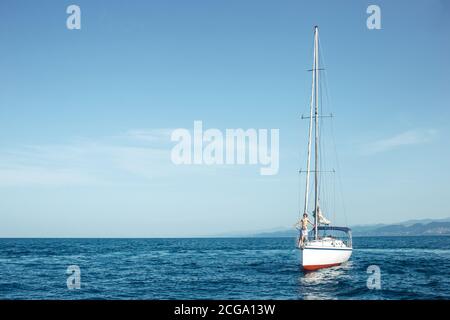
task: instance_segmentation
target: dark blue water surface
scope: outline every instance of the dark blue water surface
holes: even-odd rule
[[[368,237],[354,239],[354,251],[350,261],[343,266],[305,273],[300,268],[293,238],[143,239],[0,239],[0,298],[5,299],[450,299],[450,237]],[[67,288],[67,269],[68,265],[79,265],[81,272],[81,288],[73,290]],[[378,265],[381,271],[381,290],[367,288],[368,273],[367,268],[371,265]]]

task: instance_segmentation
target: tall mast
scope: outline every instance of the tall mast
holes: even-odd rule
[[[306,172],[306,182],[305,195],[304,208],[303,213],[307,213],[308,207],[309,198],[310,176],[311,149],[312,141],[313,116],[314,103],[315,93],[315,74],[314,70],[316,69],[316,51],[314,45],[314,54],[312,71],[312,88],[310,104],[309,130],[308,141],[307,167]]]
[[[318,26],[315,26],[314,52],[314,65],[313,72],[315,75],[315,86],[314,84],[315,91],[314,95],[315,95],[314,101],[315,107],[315,114],[314,118],[315,122],[315,175],[315,192],[314,215],[314,238],[317,239],[318,237],[318,178],[319,164],[318,160],[319,146],[319,125],[318,120],[319,116],[318,93],[318,72],[319,66],[318,43]]]

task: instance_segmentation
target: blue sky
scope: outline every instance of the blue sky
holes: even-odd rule
[[[196,1],[7,1],[0,2],[0,236],[93,236],[110,237],[193,236],[292,226],[300,210],[302,197],[297,170],[305,167],[303,154],[306,148],[306,122],[298,118],[308,110],[312,56],[313,26],[319,25],[322,51],[325,59],[333,120],[345,208],[336,208],[337,221],[350,224],[387,223],[416,218],[440,218],[450,216],[448,192],[450,188],[449,108],[450,94],[450,6],[448,1]],[[194,120],[201,120],[206,128],[280,128],[280,172],[274,176],[261,176],[255,166],[174,166],[170,160],[170,131],[176,128],[192,128]],[[67,30],[66,25],[66,7],[71,4],[80,5],[82,14],[81,30]],[[375,3],[381,7],[382,30],[368,30],[366,7]]]

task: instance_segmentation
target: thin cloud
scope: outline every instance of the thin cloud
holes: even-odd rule
[[[39,145],[23,146],[0,151],[0,186],[68,186],[91,185],[109,185],[117,183],[134,182],[163,176],[169,174],[171,169],[170,150],[170,138],[163,139],[166,129],[159,130],[131,130],[125,134],[109,137],[72,142],[58,145]],[[145,144],[141,141],[135,141],[145,137]],[[168,142],[166,147],[164,141]]]
[[[163,128],[165,129],[136,129],[130,130],[126,133],[126,137],[133,139],[138,140],[153,142],[165,142],[170,141],[170,136],[173,130],[174,129]]]
[[[366,155],[370,155],[390,151],[401,147],[408,146],[424,144],[428,143],[434,140],[437,134],[437,131],[433,129],[429,129],[427,130],[411,130],[400,133],[388,138],[383,139],[370,143],[363,147],[362,153]]]
[[[91,185],[101,183],[98,179],[85,173],[70,169],[56,169],[34,166],[16,166],[12,168],[0,168],[0,186],[49,186],[53,187],[66,186],[71,185],[69,186]]]

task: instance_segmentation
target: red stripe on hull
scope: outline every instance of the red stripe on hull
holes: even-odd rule
[[[332,267],[337,266],[338,266],[342,263],[334,263],[336,264],[332,264],[316,265],[311,265],[303,266],[303,269],[308,271],[312,271],[324,268]]]

